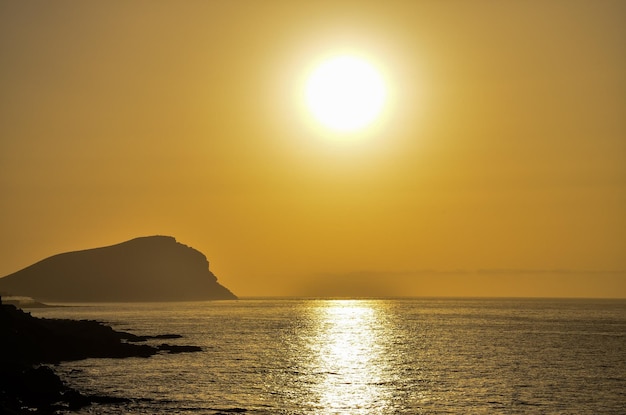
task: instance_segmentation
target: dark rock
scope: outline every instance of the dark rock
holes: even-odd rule
[[[115,331],[110,327],[96,321],[88,320],[81,320],[43,319],[35,318],[11,305],[2,305],[0,311],[0,331],[3,336],[3,353],[0,357],[0,362],[5,360],[6,355],[29,364],[44,363],[57,363],[61,361],[79,360],[91,357],[108,357],[112,358],[135,357],[148,357],[155,354],[158,350],[150,346],[131,344],[124,340],[133,340],[140,337],[129,333]]]
[[[60,410],[75,410],[95,402],[101,403],[126,401],[119,398],[96,396],[86,396],[66,386],[50,368],[41,364],[84,359],[93,357],[104,358],[148,357],[162,351],[171,353],[194,352],[202,349],[195,346],[177,346],[163,345],[156,347],[128,343],[143,338],[132,334],[115,331],[99,322],[90,320],[73,321],[69,320],[35,318],[12,305],[2,304],[0,298],[0,337],[2,345],[0,356],[0,414],[54,413]],[[174,335],[164,335],[168,338],[174,338]]]
[[[171,354],[183,353],[194,352],[203,351],[199,346],[177,345],[162,344],[157,347],[161,351],[165,351]]]
[[[162,335],[147,336],[143,336],[146,337],[148,339],[175,339],[182,338],[182,335],[176,334],[160,334]]]
[[[175,339],[182,338],[182,336],[178,334],[163,334],[159,335],[155,335],[139,336],[135,336],[135,338],[131,338],[127,339],[127,341],[132,342],[144,342],[148,340],[157,339]]]

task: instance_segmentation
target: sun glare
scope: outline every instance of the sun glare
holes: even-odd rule
[[[316,381],[310,383],[311,395],[317,397],[323,408],[328,408],[328,413],[342,413],[358,414],[383,413],[390,405],[386,388],[385,375],[388,371],[384,346],[389,339],[384,336],[388,333],[381,317],[380,305],[374,301],[362,300],[328,300],[319,302],[318,317],[320,326],[316,336],[310,338],[312,354],[309,359],[311,366],[310,370],[317,374]],[[345,411],[350,407],[350,412]]]
[[[347,132],[359,130],[372,123],[378,116],[382,110],[386,97],[386,88],[382,78],[372,65],[361,59],[347,55],[333,58],[324,62],[315,69],[308,79],[306,86],[306,102],[315,119],[328,128],[341,132]]]

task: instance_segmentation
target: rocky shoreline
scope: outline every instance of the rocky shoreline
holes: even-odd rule
[[[163,344],[156,346],[138,343],[151,339],[174,339],[182,336],[171,334],[152,336],[139,336],[128,333],[116,331],[100,322],[91,320],[69,320],[36,318],[12,305],[2,303],[0,298],[0,340],[2,344],[2,351],[0,355],[0,414],[53,414],[59,411],[74,411],[93,403],[122,402],[126,399],[101,396],[87,396],[65,385],[48,365],[89,358],[106,358],[149,357],[159,353],[176,353],[201,351],[200,347]]]

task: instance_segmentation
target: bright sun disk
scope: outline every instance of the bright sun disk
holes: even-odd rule
[[[325,61],[313,71],[306,84],[306,102],[313,115],[320,123],[329,128],[341,132],[348,132],[361,129],[374,121],[382,110],[386,96],[386,88],[380,75],[369,63],[361,59],[350,56],[340,56]]]

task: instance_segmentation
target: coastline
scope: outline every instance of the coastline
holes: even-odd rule
[[[164,334],[152,336],[140,336],[115,330],[95,320],[72,320],[37,318],[10,304],[3,304],[0,297],[0,335],[3,345],[3,351],[0,355],[0,412],[8,414],[50,414],[60,410],[74,411],[94,403],[112,403],[128,401],[124,398],[80,394],[80,392],[65,385],[49,366],[65,361],[73,361],[91,358],[115,358],[140,357],[147,358],[158,353],[180,353],[202,351],[200,347],[163,344],[156,346],[137,344],[150,339],[174,339],[182,336],[174,334]]]

